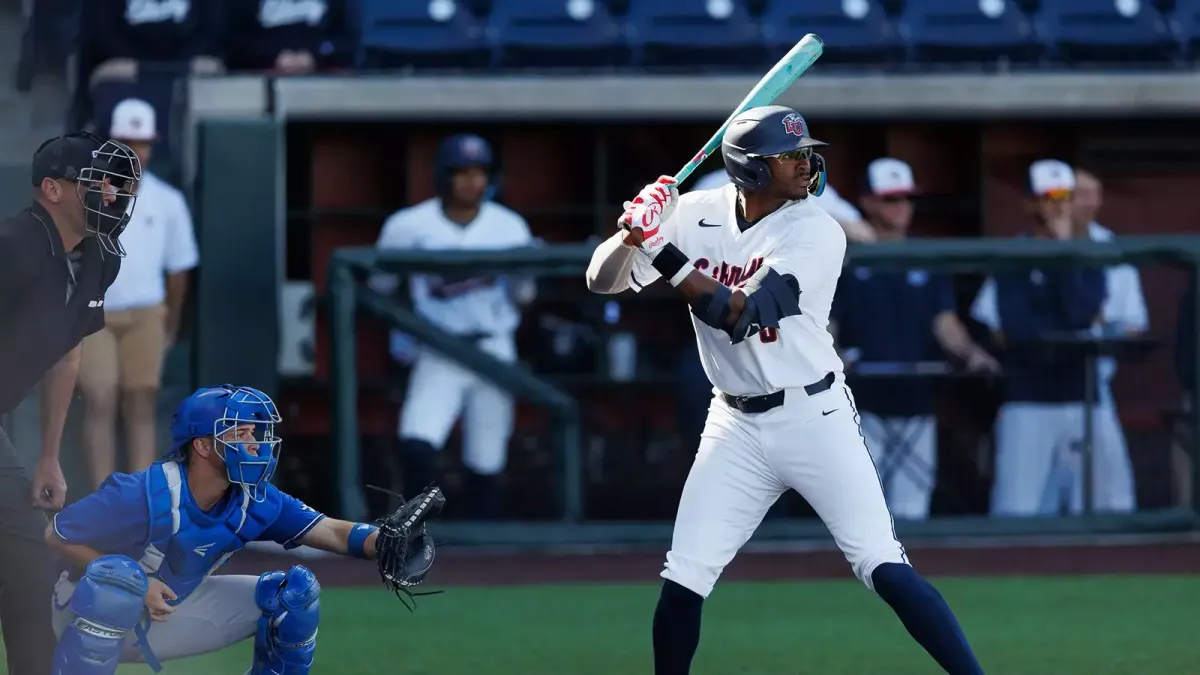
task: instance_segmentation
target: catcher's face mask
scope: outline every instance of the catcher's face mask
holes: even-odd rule
[[[264,501],[266,494],[266,489],[277,467],[281,440],[276,434],[275,425],[282,421],[272,400],[264,392],[246,387],[236,389],[227,402],[224,414],[214,422],[214,435],[217,453],[225,465],[230,482],[242,486],[254,501]]]
[[[92,152],[92,165],[80,169],[77,184],[77,193],[84,206],[85,214],[85,229],[89,235],[95,236],[105,251],[119,257],[125,257],[125,251],[118,238],[127,226],[135,205],[142,172],[140,161],[133,150],[119,141],[107,140]]]

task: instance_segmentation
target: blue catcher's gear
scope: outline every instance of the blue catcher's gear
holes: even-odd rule
[[[286,573],[278,571],[261,574],[256,587],[256,603],[263,613],[259,620],[254,646],[254,663],[248,675],[308,675],[312,666],[319,619],[319,601],[320,585],[311,571],[297,564]]]
[[[809,193],[817,197],[823,192],[826,180],[825,161],[821,155],[813,152],[811,148],[828,145],[810,137],[806,121],[797,111],[783,106],[771,105],[751,108],[736,116],[727,129],[722,140],[722,156],[730,179],[735,185],[748,190],[759,190],[768,186],[772,180],[770,164],[762,158],[796,152],[809,155],[810,167]]]
[[[456,170],[472,166],[480,166],[491,172],[494,165],[494,157],[490,145],[482,138],[473,134],[459,134],[447,138],[436,152],[434,172],[436,192],[444,198],[450,194],[452,177]],[[495,194],[497,176],[491,175],[491,183],[484,199],[489,199]]]
[[[275,433],[275,425],[282,421],[274,403],[268,395],[254,388],[223,385],[199,389],[181,403],[171,424],[172,446],[175,458],[186,459],[187,445],[196,438],[213,436],[218,454],[226,465],[229,481],[243,487],[254,501],[263,501],[267,487],[277,467],[281,440]],[[252,437],[238,428],[245,425],[253,425]]]
[[[244,548],[248,542],[257,540],[278,517],[282,509],[282,492],[268,484],[264,487],[262,500],[251,500],[249,492],[243,491],[234,498],[225,500],[208,512],[201,512],[186,491],[186,468],[176,461],[162,461],[154,463],[147,471],[147,499],[150,521],[148,545],[143,562],[152,573],[173,589],[181,602],[234,553]]]
[[[88,565],[69,602],[75,617],[60,637],[54,657],[52,675],[111,675],[116,672],[126,635],[136,628],[143,614],[144,598],[148,590],[148,579],[142,568],[131,558],[119,555],[108,555],[97,558]]]

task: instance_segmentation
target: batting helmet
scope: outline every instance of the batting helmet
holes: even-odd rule
[[[798,112],[790,108],[772,105],[751,108],[736,116],[724,134],[722,142],[722,155],[727,173],[734,184],[747,190],[756,190],[766,188],[772,180],[770,166],[763,158],[802,149],[828,145],[811,137],[804,119]],[[821,155],[813,153],[810,159],[810,194],[820,195],[825,186],[825,161]]]
[[[492,150],[484,139],[474,134],[459,134],[447,138],[439,148],[435,160],[435,186],[439,195],[445,196],[450,193],[452,176],[456,170],[471,166],[481,166],[491,172],[494,162]],[[493,192],[489,188],[488,197]],[[491,181],[495,181],[494,175]]]

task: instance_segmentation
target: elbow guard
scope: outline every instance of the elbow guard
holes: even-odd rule
[[[713,293],[703,295],[692,308],[693,315],[706,325],[719,330],[727,330],[725,323],[730,312],[729,301],[731,294],[731,289],[720,284]]]
[[[789,274],[781,275],[768,267],[764,267],[751,277],[742,289],[746,296],[743,311],[734,326],[728,332],[734,345],[765,328],[779,328],[782,319],[791,316],[802,315],[798,302],[801,291],[795,278]]]

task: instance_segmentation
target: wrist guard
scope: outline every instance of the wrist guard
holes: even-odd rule
[[[652,254],[651,264],[673,287],[679,285],[690,272],[692,268],[686,255],[681,252],[673,243],[668,242]]]
[[[347,551],[350,556],[360,559],[367,559],[367,554],[365,548],[366,542],[370,535],[378,530],[376,526],[364,523],[356,523],[350,531],[347,540]]]

